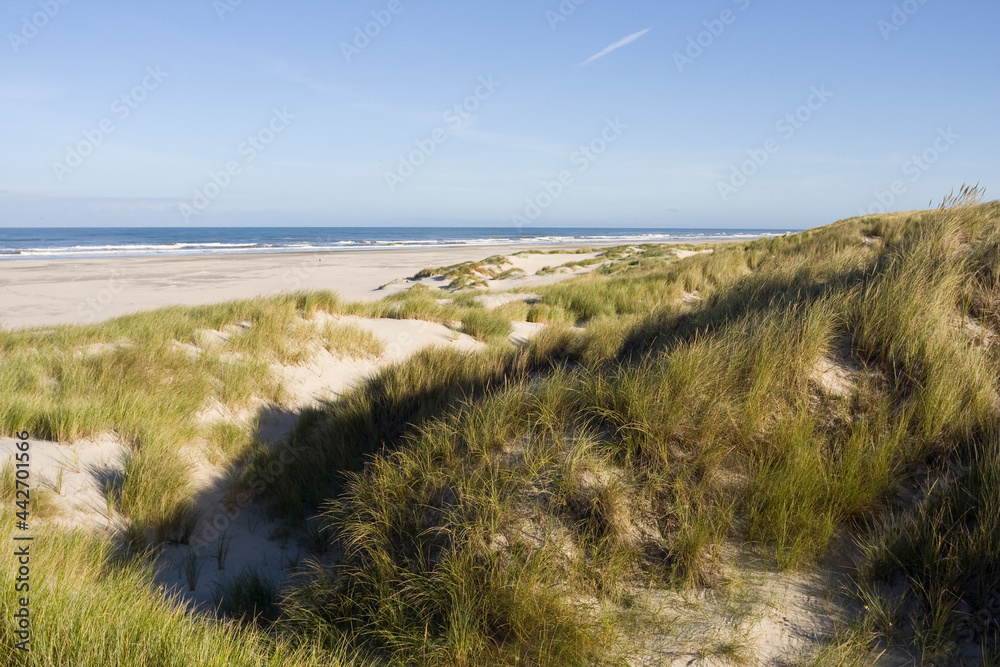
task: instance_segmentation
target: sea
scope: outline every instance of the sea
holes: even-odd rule
[[[685,243],[695,244],[712,241],[730,241],[780,235],[796,230],[737,229],[571,228],[567,227],[520,230],[508,227],[308,227],[138,228],[0,228],[0,261],[47,258],[86,258],[215,255],[266,253],[318,252],[518,245]]]

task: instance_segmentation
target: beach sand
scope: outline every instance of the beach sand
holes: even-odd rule
[[[320,253],[255,254],[179,257],[147,257],[84,259],[14,260],[3,263],[0,278],[0,326],[7,328],[43,327],[69,323],[84,324],[98,322],[129,313],[173,305],[205,305],[243,298],[304,290],[332,290],[348,301],[379,299],[396,290],[407,288],[406,279],[424,268],[445,266],[498,254],[508,256],[522,250],[569,250],[583,245],[552,246],[526,245],[484,246],[425,249],[352,251]],[[535,276],[537,270],[594,255],[529,255],[511,259],[526,272],[528,277],[503,282],[504,290],[565,280],[566,274]]]

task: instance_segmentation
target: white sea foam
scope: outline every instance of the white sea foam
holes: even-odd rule
[[[119,257],[148,256],[175,256],[255,253],[329,252],[355,250],[384,250],[433,248],[526,245],[594,244],[695,243],[716,240],[738,240],[780,235],[781,232],[726,230],[641,231],[637,230],[614,234],[612,230],[596,230],[592,235],[576,228],[573,234],[552,234],[533,236],[504,236],[492,234],[480,237],[470,235],[466,238],[408,238],[402,230],[399,238],[325,240],[269,239],[259,241],[231,242],[210,240],[198,241],[115,243],[83,243],[33,246],[27,241],[23,247],[7,246],[0,237],[0,259]]]

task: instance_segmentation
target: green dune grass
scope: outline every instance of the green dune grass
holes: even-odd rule
[[[169,308],[128,316],[93,326],[63,326],[44,330],[0,331],[0,430],[9,433],[27,430],[33,437],[64,441],[115,432],[130,445],[124,484],[114,502],[140,526],[168,523],[189,498],[187,465],[177,456],[178,449],[203,434],[219,445],[217,460],[227,462],[241,450],[238,433],[201,432],[194,416],[215,401],[236,411],[257,400],[281,403],[286,396],[271,364],[304,362],[319,345],[336,353],[360,356],[380,354],[381,343],[356,327],[327,325],[321,329],[307,321],[319,312],[339,312],[338,298],[327,292],[243,301],[198,308]],[[211,333],[227,329],[226,339]]]
[[[332,403],[306,412],[284,446],[299,454],[288,461],[278,448],[245,446],[239,433],[214,433],[219,460],[247,459],[234,473],[237,489],[263,489],[261,499],[293,525],[320,514],[322,553],[262,620],[249,620],[258,602],[252,591],[227,622],[186,613],[152,591],[140,557],[117,556],[105,540],[51,530],[54,548],[41,561],[36,654],[29,658],[5,651],[12,641],[9,619],[0,624],[1,664],[357,664],[362,658],[382,665],[630,665],[643,645],[667,650],[683,641],[646,601],[652,592],[726,591],[749,556],[785,571],[825,571],[833,558],[847,586],[835,592],[850,611],[809,665],[873,664],[881,657],[944,664],[994,664],[1000,657],[1000,465],[997,329],[1000,324],[1000,203],[981,204],[971,188],[938,210],[851,219],[799,234],[728,245],[680,261],[654,247],[613,261],[593,273],[534,290],[540,298],[501,317],[466,300],[418,288],[367,306],[343,306],[327,295],[305,295],[225,307],[163,311],[92,328],[3,334],[3,427],[67,437],[114,428],[140,441],[121,499],[125,511],[165,515],[163,507],[126,500],[156,497],[159,469],[176,476],[168,452],[194,432],[182,416],[211,396],[237,404],[248,396],[281,397],[266,375],[210,353],[193,359],[164,351],[170,342],[252,318],[274,318],[240,346],[244,364],[296,361],[300,338],[287,327],[312,309],[459,322],[467,332],[495,343],[474,354],[429,349],[385,369]],[[503,343],[513,313],[552,324],[523,347]],[[705,656],[750,665],[754,648],[731,643],[704,647]],[[145,340],[92,361],[72,356],[83,345]],[[83,382],[110,393],[87,401]],[[164,387],[163,378],[183,370],[187,378]],[[9,580],[0,598],[13,605]]]

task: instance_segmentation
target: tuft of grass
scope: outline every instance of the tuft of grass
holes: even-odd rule
[[[328,323],[322,331],[320,335],[324,348],[329,352],[342,356],[363,358],[368,357],[377,357],[385,352],[385,343],[375,335],[352,324],[340,324]]]
[[[217,542],[216,549],[216,555],[217,569],[220,571],[225,569],[225,564],[231,550],[232,542],[232,536],[224,531]]]
[[[471,310],[461,320],[463,331],[477,339],[486,342],[505,338],[511,333],[511,319],[508,314],[500,309],[494,310]]]
[[[192,551],[185,556],[182,562],[182,567],[190,592],[196,589],[203,565],[196,552]]]
[[[500,280],[515,279],[524,277],[528,274],[523,270],[518,268],[512,268],[501,272],[494,277],[493,280]]]
[[[505,318],[508,322],[519,321],[527,321],[528,315],[531,307],[523,301],[513,301],[497,307],[492,310],[497,316]]]
[[[168,541],[175,544],[189,544],[202,514],[192,501],[172,507],[171,511],[156,525],[156,536],[159,541]]]
[[[255,435],[257,428],[256,419],[244,422],[217,421],[208,426],[206,436],[208,447],[207,455],[210,461],[217,465],[221,465],[240,460],[246,456],[256,444]]]
[[[21,510],[15,503],[24,501],[24,496],[17,493],[18,489],[16,470],[13,458],[4,462],[3,466],[0,470],[0,500],[5,508]],[[49,490],[34,485],[30,490],[30,496],[28,500],[28,506],[29,516],[34,520],[50,518],[56,514],[57,509]]]
[[[552,324],[576,324],[576,318],[571,313],[560,306],[553,306],[544,303],[530,305],[527,317],[527,321],[535,323]]]
[[[219,612],[227,617],[246,622],[261,623],[277,620],[278,586],[269,575],[251,566],[247,566],[231,577],[221,579],[216,585],[214,593],[215,604]]]
[[[406,290],[389,296],[367,307],[365,314],[376,317],[387,317],[397,319],[422,319],[432,321],[441,321],[445,318],[442,306],[438,302],[438,291],[421,284],[413,286]]]

